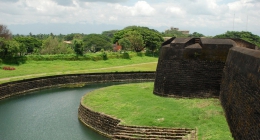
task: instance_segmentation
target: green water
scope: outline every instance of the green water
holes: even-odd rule
[[[0,101],[0,140],[100,140],[107,139],[99,134],[83,125],[78,119],[78,109],[80,102],[81,97],[85,94],[95,89],[111,85],[112,84],[93,84],[78,88],[60,88],[50,89],[34,92],[33,94],[29,94],[21,96],[18,96]]]

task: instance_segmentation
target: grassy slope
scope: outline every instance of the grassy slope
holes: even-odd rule
[[[7,80],[1,80],[1,78],[9,78],[8,81],[12,80],[16,80],[23,79],[26,77],[20,77],[27,75],[26,78],[38,77],[40,76],[55,75],[59,74],[78,73],[102,72],[131,71],[155,71],[156,69],[158,58],[150,57],[134,57],[130,59],[113,59],[97,61],[42,61],[28,61],[24,64],[18,66],[11,66],[16,68],[17,69],[13,71],[9,71],[1,69],[0,70],[0,83],[7,82]],[[138,65],[130,66],[133,64],[139,64],[141,65]],[[10,66],[8,65],[4,65],[4,64],[1,66]],[[117,67],[119,66],[124,66],[122,67]],[[150,62],[154,62],[155,63],[150,63]],[[143,63],[148,63],[146,64],[142,64]]]
[[[83,102],[88,106],[96,111],[102,112],[106,114],[109,114],[118,118],[121,119],[123,124],[133,125],[150,126],[172,127],[185,128],[198,128],[199,134],[199,139],[221,140],[225,140],[232,139],[227,123],[225,119],[224,114],[218,99],[183,99],[165,98],[156,96],[152,94],[153,88],[153,83],[141,83],[137,84],[131,84],[115,86],[110,87],[97,90],[91,93],[84,96]]]

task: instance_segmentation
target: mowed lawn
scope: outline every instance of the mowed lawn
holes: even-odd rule
[[[153,94],[153,85],[152,81],[147,83],[139,83],[119,85],[99,89],[87,94],[82,98],[82,102],[87,106],[92,109],[96,111],[101,112],[120,119],[122,124],[130,125],[145,126],[171,127],[184,128],[198,128],[198,137],[202,140],[206,139],[211,140],[225,140],[232,139],[224,114],[223,110],[218,99],[181,99],[160,97]]]
[[[28,61],[24,64],[18,65],[10,65],[2,64],[0,67],[9,66],[13,67],[17,70],[6,70],[0,69],[0,83],[11,81],[31,78],[44,76],[55,75],[66,74],[79,73],[83,73],[106,72],[121,72],[126,71],[124,72],[135,71],[156,71],[156,69],[158,58],[154,57],[148,57],[144,56],[142,57],[134,57],[130,59],[114,59],[95,61],[87,60],[89,61],[63,61],[59,60],[53,61]]]

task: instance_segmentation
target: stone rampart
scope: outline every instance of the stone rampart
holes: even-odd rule
[[[93,111],[82,103],[82,100],[81,102],[78,111],[78,115],[79,119],[82,123],[96,131],[101,134],[112,139],[116,139],[143,140],[148,140],[146,139],[153,140],[161,139],[168,140],[180,140],[178,139],[187,140],[197,140],[197,130],[195,129],[183,128],[168,128],[156,127],[134,126],[121,125],[120,120],[112,117],[108,115]]]
[[[52,76],[36,78],[25,80],[0,84],[0,100],[9,97],[16,95],[23,94],[28,92],[37,90],[45,88],[50,88],[69,84],[86,83],[108,82],[112,82],[143,81],[154,81],[155,77],[155,73],[153,72],[118,72],[114,73],[101,73],[79,74],[72,74],[64,75]]]
[[[219,39],[211,39],[189,38],[177,38],[169,43],[168,45],[169,41],[162,46],[156,72],[156,78],[154,86],[154,94],[162,96],[175,97],[218,97],[220,88],[222,73],[228,53],[229,49],[233,46],[235,42],[231,40]]]
[[[178,39],[177,38],[163,44],[158,62],[154,87],[154,94],[162,96],[175,97],[219,97],[226,116],[227,121],[233,137],[238,140],[243,139],[253,140],[260,139],[260,51],[255,50],[256,46],[255,45],[240,39],[214,39],[190,38]]]
[[[225,111],[226,117],[228,123],[234,139],[240,140],[244,139],[251,140],[256,140],[260,139],[260,51],[256,51],[244,48],[235,47],[230,50],[226,63],[223,76],[220,93],[220,100],[223,107]]]

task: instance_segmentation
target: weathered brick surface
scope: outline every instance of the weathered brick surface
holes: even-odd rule
[[[195,129],[183,128],[172,128],[154,127],[136,126],[132,126],[120,125],[120,120],[112,117],[108,115],[93,111],[86,106],[84,106],[81,101],[81,103],[78,110],[78,116],[80,121],[89,127],[93,129],[99,133],[112,139],[118,139],[139,140],[154,140],[158,139],[171,140],[177,140],[181,139],[186,140],[197,140],[197,130]]]
[[[166,42],[161,49],[160,55],[157,67],[156,77],[154,87],[154,94],[173,97],[218,97],[220,93],[220,100],[225,112],[226,118],[233,136],[236,140],[256,140],[260,139],[260,51],[255,50],[256,46],[243,40],[239,39],[195,39],[187,38],[185,39],[179,39]]]
[[[229,49],[234,46],[235,41],[224,39],[210,39],[188,38],[176,38],[169,44],[165,44],[165,46],[162,46],[158,63],[156,73],[156,78],[154,86],[154,94],[162,96],[179,97],[218,97],[220,88],[222,73],[228,53]]]
[[[0,100],[14,95],[27,93],[28,92],[45,88],[50,88],[55,86],[59,86],[68,84],[85,83],[106,82],[135,81],[154,81],[155,77],[155,73],[153,72],[121,72],[117,73],[102,73],[80,74],[74,74],[66,75],[52,76],[37,78],[12,82],[1,84],[0,85]]]
[[[160,60],[158,63],[156,77],[154,92],[155,94],[164,96],[185,97],[218,97],[219,93],[220,85],[224,63],[222,62],[215,62],[199,60]]]
[[[90,127],[101,134],[102,134],[108,137],[112,137],[113,133],[115,132],[116,128],[120,121],[120,120],[111,117],[107,115],[96,112],[93,111],[86,107],[84,107],[81,103],[80,106],[78,110],[78,114],[79,120],[85,124],[86,125]]]
[[[260,51],[256,51],[248,49],[236,47],[230,50],[224,71],[221,87],[220,98],[221,103],[225,111],[226,117],[231,131],[234,138],[238,140],[260,140]]]

